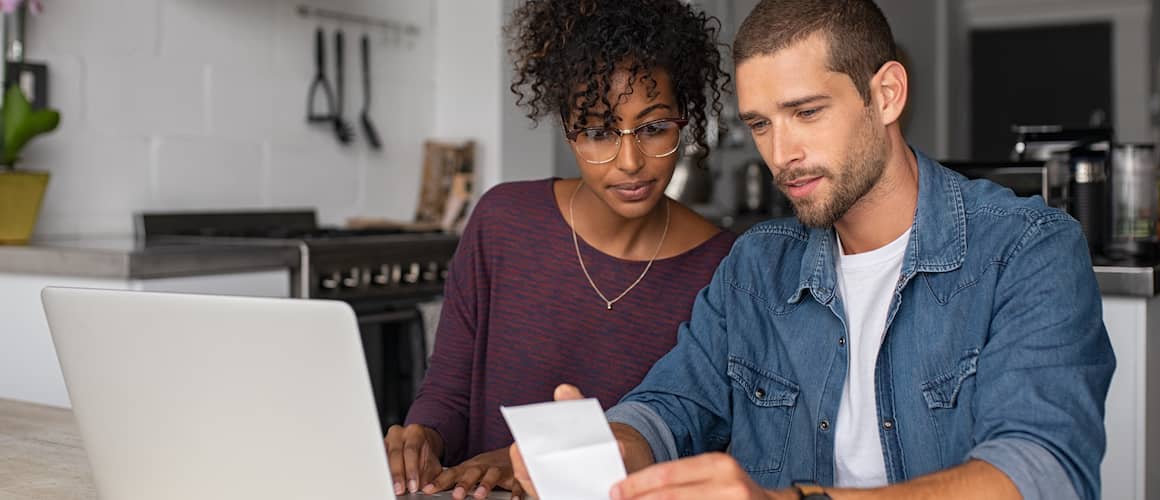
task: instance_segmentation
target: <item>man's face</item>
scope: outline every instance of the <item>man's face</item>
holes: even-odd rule
[[[885,168],[888,145],[884,126],[872,103],[867,105],[848,75],[827,69],[827,40],[822,34],[815,34],[774,54],[747,58],[736,67],[736,84],[741,117],[750,129],[757,148],[774,175],[777,187],[791,200],[799,220],[809,227],[830,227],[874,187]]]

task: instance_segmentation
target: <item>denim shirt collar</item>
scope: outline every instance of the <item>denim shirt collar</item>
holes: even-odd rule
[[[898,287],[903,287],[917,272],[945,272],[955,270],[963,264],[966,256],[966,216],[960,184],[960,178],[912,148],[917,160],[919,178],[918,201],[913,220]],[[800,266],[798,290],[788,301],[797,302],[808,289],[821,304],[829,304],[836,294],[837,280],[835,268],[837,245],[833,227],[825,229],[809,229],[809,239]]]

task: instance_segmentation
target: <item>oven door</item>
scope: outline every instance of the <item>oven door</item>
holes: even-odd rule
[[[396,304],[364,300],[359,301],[348,301],[355,311],[358,321],[370,380],[383,435],[391,425],[402,424],[410,405],[418,391],[426,369],[426,353],[424,320],[417,304]]]

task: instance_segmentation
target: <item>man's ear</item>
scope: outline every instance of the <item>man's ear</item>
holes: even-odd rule
[[[905,67],[897,61],[889,61],[882,66],[870,81],[870,88],[872,100],[871,104],[877,108],[883,125],[889,125],[898,121],[905,109],[908,97],[908,77]]]

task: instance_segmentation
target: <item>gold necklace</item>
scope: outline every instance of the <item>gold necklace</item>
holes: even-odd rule
[[[572,236],[577,257],[581,268],[590,285],[596,293],[606,304],[608,310],[612,310],[613,304],[620,300],[639,284],[650,269],[661,249],[669,228],[670,216],[670,211],[668,199],[664,197],[666,216],[665,226],[654,253],[637,279],[616,297],[610,300],[601,292],[590,275],[583,261],[579,245],[574,214],[574,204],[575,196],[583,185],[582,180],[573,192],[569,202],[569,219],[571,223]]]

